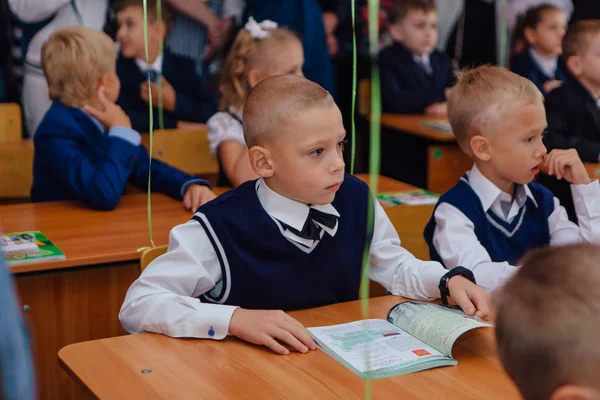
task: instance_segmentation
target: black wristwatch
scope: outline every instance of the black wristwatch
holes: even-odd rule
[[[476,281],[472,271],[466,268],[461,266],[457,266],[451,270],[442,277],[440,281],[439,286],[442,302],[444,305],[448,305],[447,297],[450,296],[448,285],[449,280],[455,276],[459,275],[467,279],[476,284]]]

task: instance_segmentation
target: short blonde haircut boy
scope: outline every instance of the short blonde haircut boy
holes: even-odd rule
[[[60,29],[51,35],[42,48],[41,56],[43,69],[48,83],[49,95],[52,100],[58,101],[70,107],[81,107],[93,95],[96,85],[104,74],[114,72],[116,67],[116,54],[114,43],[109,36],[104,33],[85,26],[78,26]]]
[[[554,391],[563,385],[574,385],[590,388],[599,388],[598,376],[600,363],[600,347],[598,343],[598,329],[600,322],[600,245],[582,244],[564,247],[548,248],[535,251],[526,256],[523,265],[499,293],[497,300],[496,334],[500,358],[508,374],[514,380],[525,400],[550,399]]]
[[[471,157],[473,156],[470,146],[470,140],[473,136],[493,134],[496,130],[494,125],[503,123],[501,118],[506,109],[512,106],[532,103],[543,100],[543,95],[531,81],[500,67],[487,65],[458,73],[458,82],[452,89],[448,101],[448,117],[458,144],[464,153]]]
[[[570,25],[563,40],[563,55],[566,61],[570,56],[581,56],[588,50],[590,41],[597,35],[600,34],[600,20],[582,20]]]
[[[270,77],[260,82],[252,91],[245,105],[243,118],[244,128],[244,138],[249,148],[273,140],[278,132],[285,130],[287,123],[291,119],[297,117],[302,113],[314,108],[336,106],[330,93],[317,84],[302,77],[290,74]]]

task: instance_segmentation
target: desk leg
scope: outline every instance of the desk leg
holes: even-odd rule
[[[83,391],[58,364],[57,353],[62,347],[74,343],[116,336],[126,334],[118,320],[118,314],[128,288],[139,275],[139,262],[101,265],[93,267],[66,269],[45,272],[15,275],[16,283],[29,326],[35,361],[39,399],[74,399],[87,398]]]

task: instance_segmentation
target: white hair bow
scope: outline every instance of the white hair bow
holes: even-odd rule
[[[277,29],[278,25],[276,22],[269,20],[265,20],[259,23],[257,23],[253,17],[250,17],[248,21],[245,26],[245,30],[249,32],[252,38],[259,39],[263,39],[269,36],[269,30]]]

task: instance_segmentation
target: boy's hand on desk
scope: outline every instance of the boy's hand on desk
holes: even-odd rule
[[[161,75],[163,105],[164,109],[168,111],[172,111],[175,109],[176,99],[176,94],[171,84]],[[150,93],[148,82],[144,80],[144,82],[140,84],[140,95],[142,99],[145,103],[149,103]],[[159,85],[155,83],[151,83],[150,86],[151,90],[152,100],[153,107],[159,107]]]
[[[577,150],[573,149],[563,150],[556,149],[544,156],[544,168],[548,170],[548,175],[553,175],[558,179],[564,178],[572,184],[587,184],[591,182],[591,180],[584,165],[579,156]]]
[[[309,332],[296,320],[284,312],[279,310],[250,310],[238,308],[233,312],[230,322],[229,329],[229,333],[245,341],[255,344],[262,345],[268,347],[275,352],[284,355],[289,354],[289,350],[280,343],[284,343],[290,346],[299,352],[304,353],[317,348],[316,344]]]
[[[183,202],[185,208],[194,212],[202,205],[216,198],[216,194],[212,190],[206,186],[195,184],[190,184],[186,190]]]
[[[448,284],[451,300],[457,304],[466,314],[471,315],[475,314],[478,317],[482,319],[488,319],[490,312],[490,302],[488,293],[482,288],[476,285],[467,279],[461,276],[454,276],[449,280]]]
[[[84,110],[90,115],[99,120],[106,130],[116,126],[120,127],[131,128],[131,123],[130,119],[121,107],[112,102],[105,96],[104,87],[102,87],[97,91],[98,98],[104,109],[100,110],[87,104],[83,106]]]
[[[425,109],[425,114],[430,115],[443,116],[447,115],[447,104],[448,103],[445,102],[441,103],[436,103],[432,104]]]

